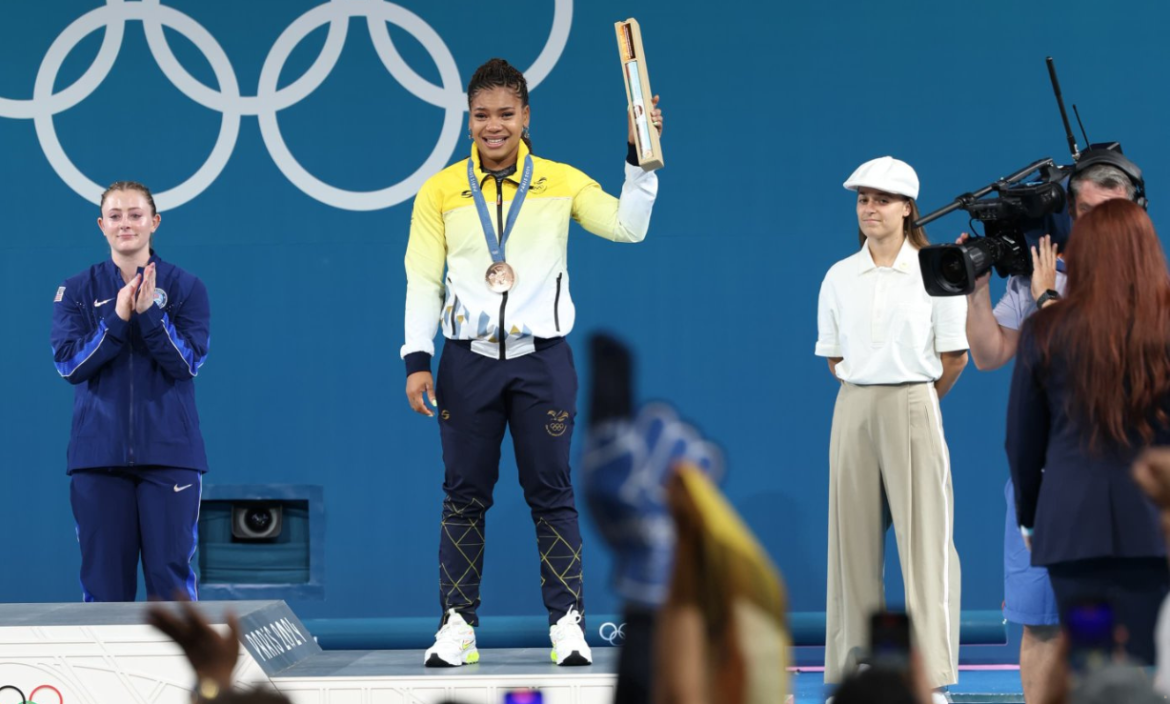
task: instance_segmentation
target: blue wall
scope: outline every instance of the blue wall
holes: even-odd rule
[[[639,352],[642,396],[670,398],[727,449],[732,472],[726,489],[786,574],[795,610],[824,609],[828,432],[836,385],[813,352],[817,287],[826,269],[856,247],[852,198],[839,184],[863,160],[891,153],[915,165],[923,183],[920,202],[926,211],[1042,156],[1068,157],[1042,58],[1055,55],[1067,97],[1079,104],[1094,140],[1117,139],[1146,171],[1155,222],[1170,198],[1169,96],[1156,79],[1170,70],[1170,46],[1164,40],[1170,7],[1153,1],[1129,4],[1124,12],[1093,2],[733,3],[588,1],[572,6],[569,38],[546,79],[532,91],[532,134],[539,155],[573,163],[615,193],[620,186],[625,122],[612,22],[634,13],[643,25],[654,88],[664,97],[666,163],[650,236],[642,246],[617,246],[576,230],[570,246],[579,319],[573,339],[582,362],[584,332],[604,326],[630,339]],[[162,256],[203,277],[213,304],[213,348],[197,384],[214,484],[323,484],[328,517],[326,599],[293,604],[302,617],[401,616],[434,614],[441,462],[434,422],[409,412],[399,358],[409,200],[365,212],[332,206],[294,186],[273,160],[254,114],[243,114],[233,151],[216,178],[186,203],[165,207],[156,245]],[[26,114],[55,107],[2,101],[0,107],[1,288],[6,311],[0,358],[0,496],[3,500],[0,601],[64,601],[78,599],[78,562],[64,466],[72,389],[53,373],[48,342],[51,298],[61,280],[108,255],[94,220],[99,212],[52,167]],[[440,141],[444,111],[421,100],[383,68],[363,21],[354,19],[336,64],[319,88],[277,114],[287,148],[304,169],[339,189],[376,190],[409,179]],[[140,21],[131,20],[110,73],[87,97],[52,118],[64,154],[94,183],[134,177],[164,193],[191,177],[212,151],[223,118],[170,83],[151,54]],[[981,374],[971,367],[943,406],[952,454],[965,609],[995,609],[1001,601],[1003,422],[1008,372]],[[446,43],[462,84],[483,59],[501,54],[523,68],[537,60],[553,25],[554,2],[444,3],[403,0]],[[286,28],[316,5],[310,0],[172,0],[222,46],[244,96],[255,96],[265,57]],[[490,525],[484,615],[539,613],[538,561],[513,462],[506,458]],[[31,99],[42,58],[69,23],[103,3],[64,0],[9,6],[0,51],[0,97]],[[589,528],[586,571],[591,611],[612,612],[607,556]],[[103,42],[101,30],[84,37],[65,59],[53,89],[60,91],[85,74]],[[213,65],[182,32],[164,32],[179,62],[200,82],[217,86]],[[311,65],[326,42],[326,29],[318,26],[293,51],[279,79],[287,87]],[[394,25],[389,34],[414,72],[434,83],[441,73],[413,35]],[[967,224],[960,213],[929,228],[935,241],[952,240]],[[468,147],[462,126],[439,161],[462,159]],[[254,112],[255,103],[225,101],[229,111]]]

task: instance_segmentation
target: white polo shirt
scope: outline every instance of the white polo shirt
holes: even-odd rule
[[[966,330],[967,301],[965,296],[933,297],[925,292],[917,251],[906,239],[892,267],[879,267],[873,261],[867,243],[855,254],[835,264],[826,275],[820,291],[818,307],[818,338],[814,354],[819,356],[844,358],[835,368],[840,380],[859,385],[935,382],[943,372],[940,353],[968,349]]]

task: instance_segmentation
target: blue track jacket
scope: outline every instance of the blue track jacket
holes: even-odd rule
[[[152,465],[207,470],[207,461],[197,413],[193,380],[206,358],[209,345],[210,310],[206,288],[198,278],[152,255],[151,260],[157,266],[155,305],[142,314],[133,313],[129,322],[121,320],[115,312],[117,294],[124,284],[117,266],[108,259],[65,281],[55,295],[51,341],[56,370],[76,388],[71,437],[67,453],[68,471],[89,468],[144,466]]]

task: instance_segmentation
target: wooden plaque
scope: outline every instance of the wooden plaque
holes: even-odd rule
[[[629,108],[634,120],[635,146],[640,164],[644,170],[654,170],[662,167],[664,163],[658,130],[649,122],[653,93],[650,86],[646,58],[639,24],[635,19],[631,18],[615,24],[615,28]]]

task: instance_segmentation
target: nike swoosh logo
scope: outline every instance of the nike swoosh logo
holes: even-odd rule
[[[94,304],[95,307],[99,307],[109,302],[114,300],[114,298],[110,298],[102,301],[99,301],[95,299]]]
[[[173,488],[173,491],[176,493],[183,491],[187,489],[194,485],[192,484],[185,485],[181,487],[176,484]]]

